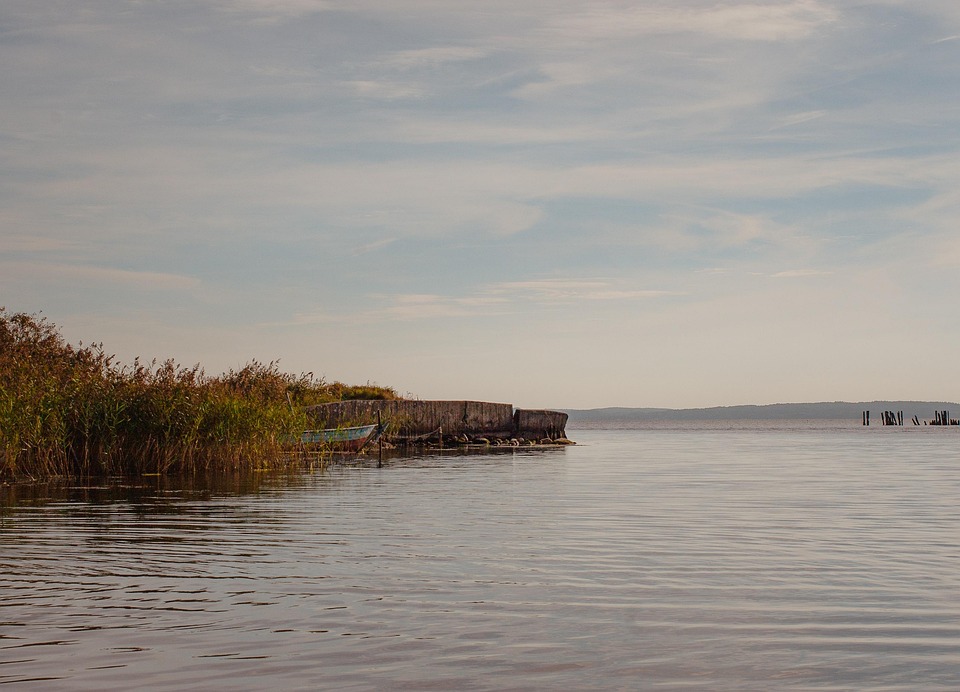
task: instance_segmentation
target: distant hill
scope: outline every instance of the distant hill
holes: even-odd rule
[[[903,411],[905,421],[917,416],[922,420],[933,420],[936,411],[947,410],[954,414],[960,414],[960,404],[953,402],[898,401],[873,401],[869,402],[834,402],[749,405],[687,409],[609,407],[593,409],[565,409],[571,423],[584,422],[615,422],[693,420],[816,420],[842,419],[860,420],[863,410],[871,411],[871,420],[879,424],[882,411]]]

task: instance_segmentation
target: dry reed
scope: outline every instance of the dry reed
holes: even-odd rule
[[[355,388],[339,383],[328,384],[310,374],[293,375],[281,372],[276,362],[265,364],[257,361],[215,377],[207,376],[199,365],[185,368],[171,360],[121,365],[98,344],[73,346],[65,342],[57,328],[44,318],[23,313],[10,314],[0,306],[0,478],[44,478],[69,475],[188,474],[284,466],[293,460],[287,440],[297,436],[307,423],[301,406],[350,398],[397,398],[394,390],[367,384]]]

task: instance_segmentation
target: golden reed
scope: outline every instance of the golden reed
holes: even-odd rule
[[[297,436],[306,424],[302,406],[346,399],[366,398],[397,399],[395,390],[375,385],[348,386],[337,382],[329,384],[309,373],[296,375],[281,372],[276,362],[266,364],[256,361],[218,376],[207,376],[199,365],[184,368],[171,360],[121,365],[98,344],[73,346],[65,342],[57,328],[41,316],[10,312],[0,306],[0,479],[43,478],[78,475],[190,474],[203,472],[274,468],[298,462],[283,441]]]

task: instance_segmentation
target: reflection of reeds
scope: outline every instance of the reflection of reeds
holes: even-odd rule
[[[64,342],[57,329],[43,318],[20,313],[12,314],[0,308],[0,477],[44,477],[79,474],[187,473],[278,466],[290,460],[282,441],[298,434],[307,424],[301,406],[348,398],[396,398],[393,390],[370,385],[351,387],[338,383],[328,384],[308,373],[297,376],[280,372],[275,362],[264,364],[256,361],[217,377],[206,376],[200,366],[185,368],[172,361],[118,365],[99,343],[77,348]]]

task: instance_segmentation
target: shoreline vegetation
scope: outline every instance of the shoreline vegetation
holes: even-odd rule
[[[282,468],[301,461],[296,446],[282,441],[297,438],[307,425],[305,406],[354,399],[400,399],[392,388],[370,384],[354,386],[326,382],[310,373],[295,375],[280,371],[276,362],[264,363],[254,360],[239,369],[209,377],[199,365],[185,367],[172,360],[121,364],[98,343],[74,346],[65,341],[57,327],[40,315],[10,312],[0,306],[0,481],[39,479],[61,476],[160,475]]]

